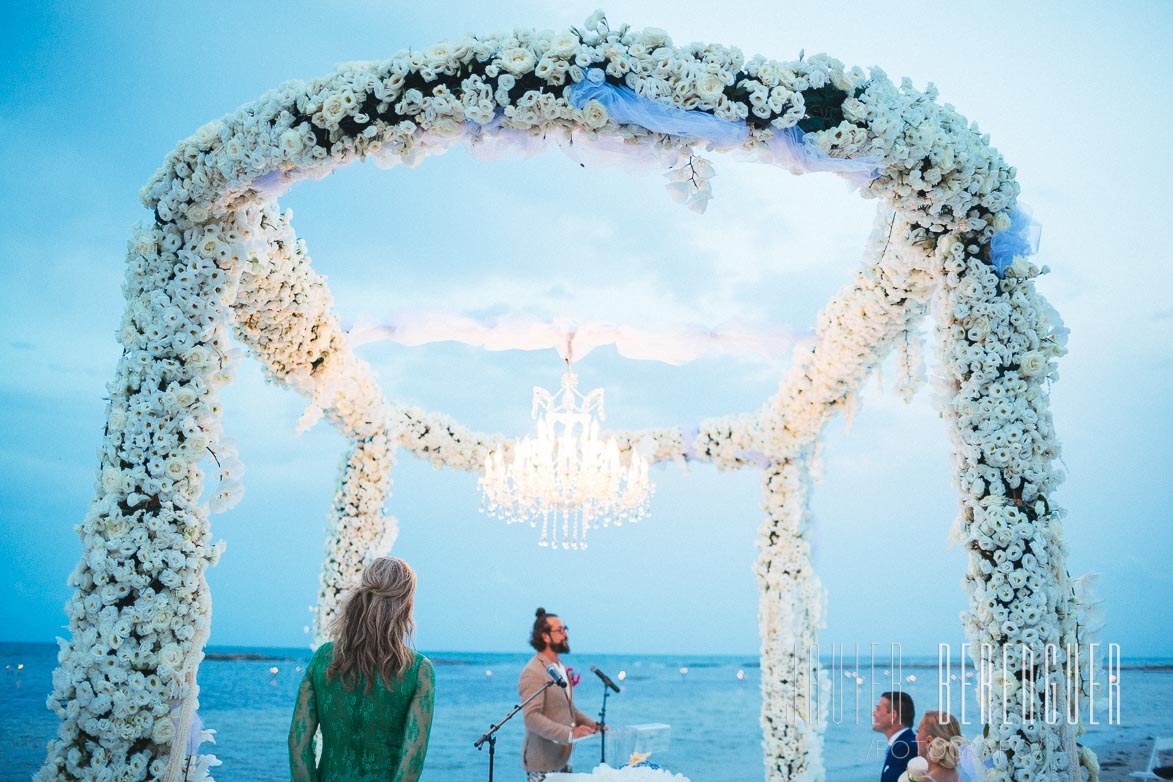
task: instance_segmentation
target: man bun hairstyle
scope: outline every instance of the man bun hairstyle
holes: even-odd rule
[[[549,629],[548,619],[552,617],[557,617],[557,614],[547,614],[544,608],[539,607],[535,612],[535,620],[533,626],[529,643],[536,651],[541,652],[547,648],[547,643],[542,637]]]

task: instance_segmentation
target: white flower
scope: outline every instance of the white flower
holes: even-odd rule
[[[180,408],[186,409],[192,406],[196,402],[197,398],[196,392],[189,386],[183,386],[175,390],[174,397],[175,404]]]
[[[169,744],[175,733],[175,727],[170,716],[167,716],[156,719],[151,731],[151,738],[155,743],[164,745]]]
[[[640,36],[639,40],[641,44],[651,50],[664,46],[671,45],[671,41],[666,31],[659,28],[651,27],[645,27]]]
[[[564,58],[574,54],[579,45],[579,40],[575,34],[568,32],[564,32],[556,35],[551,39],[547,53],[551,56]]]
[[[453,46],[447,41],[442,41],[432,46],[425,50],[424,55],[430,63],[436,66],[447,64],[453,57]]]
[[[123,484],[123,477],[121,471],[114,467],[107,467],[103,469],[101,476],[101,482],[104,490],[111,493],[120,490]]]
[[[599,101],[592,99],[587,102],[580,111],[584,123],[595,130],[606,125],[610,118],[608,112]]]
[[[301,153],[305,146],[305,143],[301,133],[297,130],[291,128],[283,131],[279,138],[279,147],[286,156],[291,158]]]
[[[530,50],[519,47],[514,47],[501,52],[500,62],[502,67],[517,76],[523,75],[532,71],[536,61],[534,55]]]
[[[166,475],[173,480],[180,480],[187,476],[188,465],[187,461],[181,458],[176,457],[166,460],[165,471]]]
[[[1022,355],[1019,364],[1019,373],[1025,377],[1032,377],[1044,373],[1048,366],[1048,358],[1042,351],[1031,351]]]
[[[585,29],[591,31],[603,32],[607,29],[606,24],[606,18],[603,10],[597,8],[587,19],[584,24]]]
[[[714,101],[723,94],[726,84],[724,77],[713,73],[704,73],[697,77],[695,88],[697,95],[703,99],[709,101]]]
[[[339,95],[329,95],[323,102],[321,108],[314,116],[314,123],[324,126],[336,126],[345,114],[346,108],[345,104]]]
[[[197,345],[180,355],[184,363],[195,368],[205,367],[209,364],[211,356],[209,351],[203,345]]]

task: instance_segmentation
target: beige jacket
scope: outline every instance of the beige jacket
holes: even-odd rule
[[[523,763],[526,771],[558,771],[568,764],[572,750],[569,739],[573,726],[582,724],[593,725],[594,721],[573,706],[573,688],[569,685],[564,689],[554,685],[525,706],[523,710],[526,733],[523,749]],[[518,687],[519,697],[523,701],[544,685],[551,678],[545,670],[548,663],[541,655],[535,655],[527,664],[521,674]]]

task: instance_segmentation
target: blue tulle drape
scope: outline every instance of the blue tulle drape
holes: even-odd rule
[[[847,158],[835,158],[830,156],[799,128],[794,126],[777,131],[767,143],[768,153],[765,157],[766,161],[786,168],[796,174],[820,172],[830,172],[838,174],[849,181],[853,187],[859,188],[878,177],[884,167],[883,159],[877,157]]]
[[[601,69],[591,68],[582,81],[568,87],[564,94],[572,106],[581,110],[590,100],[596,100],[605,108],[612,120],[618,123],[639,125],[653,132],[706,140],[719,149],[739,146],[748,138],[749,128],[744,122],[719,119],[706,111],[686,110],[644,97],[627,87],[608,83]],[[793,173],[806,173],[827,171],[839,174],[849,180],[853,186],[860,187],[878,176],[884,165],[882,159],[875,157],[852,159],[832,158],[797,126],[778,130],[766,144],[762,157],[765,161],[785,167]]]
[[[736,147],[748,138],[748,128],[744,123],[720,119],[707,112],[696,110],[685,110],[640,96],[630,88],[606,83],[602,69],[591,68],[583,80],[568,87],[563,94],[573,107],[581,109],[591,100],[596,100],[605,108],[612,120],[618,123],[638,125],[654,132],[705,140],[717,147]]]
[[[1003,277],[1006,269],[1016,257],[1023,257],[1035,254],[1038,250],[1041,234],[1041,225],[1032,218],[1030,209],[1023,204],[1019,203],[1013,207],[1010,213],[1011,225],[1007,228],[994,234],[991,241],[991,262],[999,278]]]

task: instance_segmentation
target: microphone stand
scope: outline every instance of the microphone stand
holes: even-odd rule
[[[496,732],[527,704],[556,683],[552,678],[524,701],[518,704],[503,718],[495,724],[474,743],[474,747],[479,751],[487,740],[489,746],[489,782],[493,782],[495,745],[496,741]]]
[[[598,723],[598,728],[601,738],[601,763],[605,763],[606,735],[606,730],[605,715],[607,698],[609,694],[609,688],[604,683],[604,692],[601,711]]]

